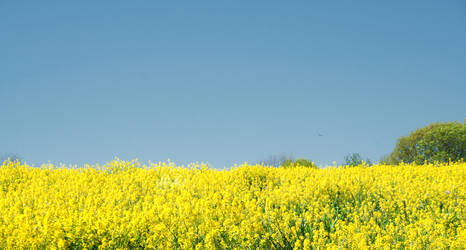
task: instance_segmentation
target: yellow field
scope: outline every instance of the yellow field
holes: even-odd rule
[[[466,245],[466,163],[454,163],[437,166],[431,165],[407,165],[393,166],[379,165],[368,167],[314,169],[298,167],[290,168],[273,168],[246,165],[227,171],[220,171],[193,164],[190,169],[180,168],[168,163],[141,165],[137,162],[115,161],[97,168],[67,169],[45,166],[39,169],[16,163],[5,163],[0,168],[0,249],[37,248],[111,249],[115,248],[242,249],[258,248],[299,249],[321,248],[386,249],[401,248],[412,249],[441,248],[464,249]]]

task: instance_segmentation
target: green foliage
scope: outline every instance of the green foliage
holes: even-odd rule
[[[344,165],[351,166],[355,166],[363,164],[363,162],[369,165],[372,165],[372,162],[368,158],[365,162],[362,157],[359,153],[352,153],[347,155],[344,158],[345,162]]]
[[[317,167],[315,164],[315,163],[308,159],[303,158],[299,158],[295,160],[289,159],[285,160],[281,166],[284,167],[289,167],[302,166],[306,167],[317,168]]]
[[[389,156],[385,158],[385,163],[394,164],[398,164],[401,162],[410,163],[415,162],[420,163],[429,162],[427,163],[438,162],[458,161],[465,158],[466,154],[466,125],[458,122],[449,122],[445,123],[434,123],[413,132],[410,135],[399,138],[396,146],[394,150]]]

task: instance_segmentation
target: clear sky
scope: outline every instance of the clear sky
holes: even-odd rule
[[[358,152],[365,157],[378,160],[394,148],[397,138],[432,122],[445,121],[463,121],[466,115],[466,1],[337,1],[251,1],[13,1],[0,1],[0,153],[18,153],[29,163],[60,162],[67,164],[104,163],[114,158],[162,161],[169,158],[178,163],[206,161],[219,168],[246,161],[255,162],[274,154],[284,153],[309,158],[321,165],[343,162],[343,157],[350,152]]]

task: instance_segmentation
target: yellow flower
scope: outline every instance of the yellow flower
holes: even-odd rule
[[[7,162],[0,166],[0,249],[53,248],[63,249],[72,246],[85,249],[172,248],[212,249],[217,248],[295,248],[300,249],[323,248],[329,249],[354,248],[358,249],[425,248],[463,248],[466,238],[466,220],[465,197],[466,163],[447,163],[439,166],[406,164],[398,166],[383,165],[368,167],[313,169],[297,166],[290,168],[273,168],[251,165],[238,166],[228,171],[211,170],[204,164],[191,164],[187,169],[165,162],[142,165],[138,162],[115,160],[103,166],[87,166],[83,168],[61,168],[49,164],[40,168]]]

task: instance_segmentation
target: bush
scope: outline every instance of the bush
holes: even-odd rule
[[[285,160],[281,166],[284,167],[290,167],[301,166],[306,167],[317,168],[317,165],[316,167],[315,163],[308,159],[303,158],[299,158],[294,161],[290,159]]]
[[[385,158],[385,163],[394,164],[398,164],[401,162],[410,163],[414,162],[421,163],[427,162],[428,163],[439,162],[458,161],[464,159],[466,154],[466,125],[458,122],[448,122],[446,123],[434,123],[422,128],[418,129],[407,136],[399,138],[396,146],[394,150],[389,156]]]
[[[369,165],[372,165],[372,163],[368,158],[365,162],[362,157],[359,153],[352,153],[347,155],[344,158],[345,162],[344,165],[351,166],[355,166],[363,164],[363,162]]]

